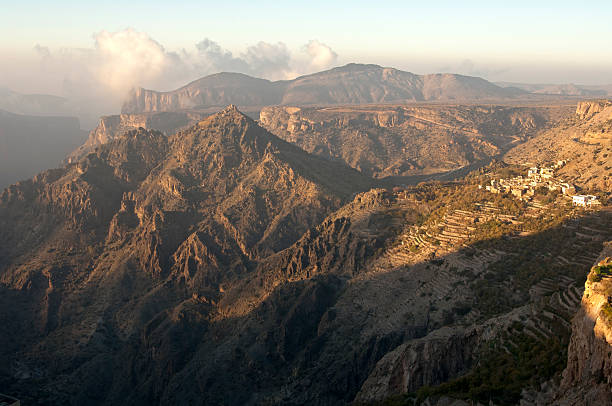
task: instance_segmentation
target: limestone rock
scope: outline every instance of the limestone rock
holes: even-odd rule
[[[594,270],[592,270],[586,283],[581,308],[574,318],[572,324],[572,334],[568,351],[568,361],[559,392],[551,404],[568,405],[579,403],[586,406],[612,404],[612,320],[610,320],[610,309],[612,281],[608,275],[597,281]],[[603,251],[601,257],[596,266],[612,266],[612,262],[609,258],[612,254],[612,246],[608,242],[608,247]]]

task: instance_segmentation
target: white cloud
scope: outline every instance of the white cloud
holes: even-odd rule
[[[249,67],[250,73],[257,76],[275,79],[286,79],[288,74],[291,70],[290,66],[291,60],[291,53],[285,44],[281,42],[274,44],[264,42],[260,42],[255,45],[248,47],[245,52],[241,54],[241,58]]]
[[[178,62],[176,55],[167,52],[163,46],[144,33],[137,32],[131,29],[113,33],[104,31],[94,35],[95,43],[94,49],[86,53],[89,60],[83,60],[98,81],[106,86],[114,92],[124,92],[125,88],[137,83],[149,83],[154,82],[172,68],[173,62]]]
[[[65,48],[53,50],[41,45],[36,45],[35,50],[40,59],[42,74],[53,80],[61,80],[63,95],[72,99],[94,98],[112,100],[117,106],[131,87],[139,86],[161,90],[170,90],[205,75],[225,71],[239,72],[272,80],[286,79],[331,67],[337,59],[337,54],[328,46],[316,40],[311,41],[297,52],[293,52],[282,42],[275,43],[260,42],[248,47],[237,56],[214,41],[207,38],[199,42],[191,49],[183,49],[177,52],[170,52],[147,34],[130,28],[115,32],[102,31],[93,35],[94,43],[92,48]]]
[[[186,60],[190,60],[194,66],[198,66],[202,72],[213,72],[228,71],[245,72],[249,70],[248,64],[242,59],[234,57],[230,51],[224,49],[217,43],[207,38],[196,44],[196,53],[193,54],[183,50],[183,56]]]
[[[322,43],[317,40],[312,40],[303,47],[309,57],[310,61],[310,68],[313,70],[322,70],[330,67],[336,63],[338,56],[330,47]]]

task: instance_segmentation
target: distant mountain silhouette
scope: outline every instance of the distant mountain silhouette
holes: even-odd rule
[[[581,85],[569,83],[567,84],[533,84],[506,82],[496,82],[495,84],[502,87],[519,89],[527,92],[539,95],[561,96],[590,97],[606,97],[612,95],[612,85]]]
[[[174,91],[162,92],[140,88],[132,90],[122,109],[122,113],[135,113],[204,108],[229,104],[236,104],[242,106],[288,104],[292,105],[351,104],[383,103],[405,101],[493,100],[510,99],[527,93],[523,90],[512,88],[503,88],[481,78],[452,74],[439,74],[419,75],[395,69],[369,64],[350,64],[291,80],[274,82],[237,73],[220,73],[204,77]]]
[[[17,114],[43,116],[61,116],[72,115],[70,106],[68,104],[68,100],[62,97],[44,94],[22,94],[9,89],[0,87],[0,109],[8,111]]]
[[[86,139],[86,132],[80,129],[78,119],[74,117],[48,117],[14,114],[0,109],[0,190],[12,183],[26,179],[47,168],[57,167],[69,152],[73,150]]]

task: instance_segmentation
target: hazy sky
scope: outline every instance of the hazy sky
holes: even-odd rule
[[[481,76],[493,81],[599,84],[612,83],[612,2],[512,1],[501,7],[498,1],[418,1],[312,1],[304,2],[240,1],[80,1],[0,1],[0,85],[21,92],[44,92],[84,98],[84,94],[119,94],[127,87],[138,85],[166,90],[217,70],[235,70],[272,79],[286,78],[351,62],[374,63],[419,73],[452,72]]]

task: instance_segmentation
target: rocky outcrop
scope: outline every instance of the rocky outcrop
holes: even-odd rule
[[[361,388],[355,399],[357,403],[364,403],[383,400],[392,396],[415,391],[425,385],[435,385],[446,381],[469,369],[472,364],[479,340],[479,336],[476,330],[465,331],[460,328],[443,328],[432,333],[425,337],[401,345],[383,357],[378,363]]]
[[[567,367],[564,373],[560,389],[552,404],[559,405],[571,405],[578,404],[589,406],[612,404],[612,259],[608,256],[612,255],[612,244],[610,242],[602,253],[602,259],[591,269],[585,287],[581,308],[573,319],[572,326],[572,334],[569,345]]]
[[[236,73],[221,73],[205,77],[176,90],[168,92],[159,92],[140,88],[132,90],[122,109],[122,113],[136,113],[160,111],[172,111],[224,105],[230,103],[242,106],[291,105],[318,105],[384,103],[403,101],[508,99],[524,93],[515,89],[503,89],[481,78],[450,74],[419,75],[376,65],[349,64],[334,69],[300,77],[293,80],[272,82]]]
[[[204,77],[176,90],[169,92],[159,92],[142,88],[132,89],[122,108],[122,113],[133,113],[171,111],[202,108],[234,104],[242,106],[250,106],[278,104],[281,100],[281,94],[285,82],[271,82],[267,80],[255,78],[242,74],[225,72]]]
[[[518,318],[523,318],[534,310],[526,305],[500,317],[492,318],[483,323],[470,326],[446,326],[433,331],[424,337],[414,339],[400,345],[388,353],[378,362],[361,387],[355,399],[356,404],[369,404],[379,402],[408,393],[413,393],[425,386],[434,387],[466,374],[481,361],[487,352],[504,341],[504,332],[509,330]],[[433,405],[445,405],[445,397],[438,400],[435,396],[427,400]],[[507,347],[501,351],[508,351]]]
[[[453,170],[495,157],[511,146],[530,137],[565,113],[565,107],[549,108],[521,108],[501,106],[449,106],[371,105],[367,106],[314,108],[293,106],[266,107],[260,111],[260,123],[271,132],[309,152],[331,159],[340,160],[372,177],[428,175]]]
[[[130,382],[164,382],[163,387],[191,361],[197,348],[227,335],[216,328],[233,330],[234,319],[223,320],[219,300],[243,281],[257,273],[257,264],[291,245],[358,191],[370,189],[370,180],[346,166],[313,156],[274,136],[232,106],[173,136],[141,128],[118,135],[80,160],[55,170],[48,170],[27,181],[13,185],[0,193],[0,320],[12,336],[0,339],[0,384],[40,403],[66,404],[68,395],[75,404],[144,404],[152,393],[160,400],[165,389],[150,388],[133,392]],[[301,326],[301,320],[315,312],[319,320],[335,299],[344,282],[331,279],[323,284],[309,283],[292,293],[300,304],[287,314],[285,305],[279,306],[277,316],[286,320],[277,350],[286,358],[316,334],[317,322]],[[13,378],[12,364],[23,361],[45,370],[43,379],[50,385],[39,389]],[[276,351],[275,346],[260,340],[265,345],[256,351]],[[166,393],[177,398],[191,390]],[[107,373],[118,368],[117,379]],[[139,365],[150,371],[141,376]],[[16,307],[12,315],[4,310]],[[274,300],[280,303],[287,295]]]
[[[208,115],[207,113],[203,113],[192,111],[186,111],[182,112],[170,112],[135,114],[126,114],[107,116],[101,117],[98,126],[90,132],[87,141],[72,152],[66,159],[66,163],[75,162],[92,152],[98,147],[109,142],[130,130],[134,130],[139,128],[148,129],[152,129],[160,131],[167,135],[171,135],[183,128],[187,128]]]
[[[576,114],[582,119],[587,119],[611,106],[612,106],[612,102],[609,100],[600,100],[598,101],[589,101],[579,102],[576,109]]]

